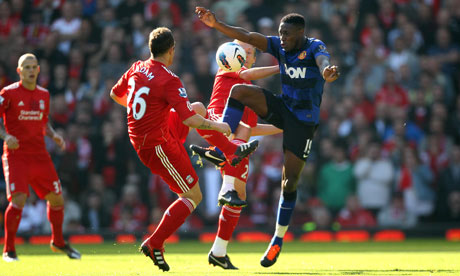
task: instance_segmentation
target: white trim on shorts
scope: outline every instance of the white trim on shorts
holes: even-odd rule
[[[185,181],[170,162],[168,158],[164,152],[160,143],[160,145],[155,146],[155,149],[156,153],[164,167],[166,168],[172,177],[176,182],[183,193],[188,192],[190,189],[186,183]]]

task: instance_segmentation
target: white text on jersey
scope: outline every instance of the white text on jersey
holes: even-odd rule
[[[134,73],[139,72],[145,75],[149,80],[149,81],[153,79],[154,77],[154,75],[150,72],[149,71],[146,67],[141,67],[139,70],[139,68],[134,71]]]
[[[306,69],[304,66],[303,68],[299,67],[287,67],[285,63],[284,65],[286,74],[292,79],[303,78],[305,78],[306,74]]]

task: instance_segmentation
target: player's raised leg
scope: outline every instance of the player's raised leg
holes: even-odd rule
[[[73,248],[64,240],[62,227],[64,216],[64,200],[62,194],[58,194],[51,192],[44,197],[47,201],[47,215],[51,225],[52,235],[50,245],[51,251],[65,254],[71,259],[81,259],[81,255],[80,252]]]
[[[3,261],[9,262],[18,261],[18,259],[15,247],[15,240],[18,227],[21,219],[23,207],[24,207],[27,198],[27,194],[23,193],[16,193],[11,195],[11,199],[9,204],[5,212],[4,227],[5,239],[4,243],[3,256]],[[11,188],[7,189],[11,191]],[[9,186],[7,182],[7,187]]]
[[[287,231],[292,214],[296,203],[297,193],[296,187],[302,170],[305,164],[305,161],[301,159],[289,150],[285,150],[281,187],[282,189],[277,214],[277,221],[274,235],[264,255],[261,260],[261,265],[265,267],[270,267],[276,262],[281,250],[283,243],[283,239]]]
[[[223,121],[228,123],[233,132],[235,132],[240,122],[244,112],[244,107],[247,106],[251,109],[260,117],[264,118],[267,114],[268,111],[266,99],[262,88],[254,85],[241,84],[237,84],[232,87],[230,94],[230,97],[226,105],[223,115]]]

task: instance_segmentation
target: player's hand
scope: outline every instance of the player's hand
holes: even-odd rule
[[[230,136],[232,133],[230,126],[225,122],[215,122],[215,126],[214,128],[215,130],[220,132],[227,136]]]
[[[5,137],[4,141],[6,142],[8,149],[10,149],[14,150],[19,148],[19,143],[16,137],[8,134]]]
[[[55,134],[52,139],[53,139],[53,140],[60,148],[60,149],[64,151],[66,147],[66,145],[65,141],[61,135],[57,134]]]
[[[195,12],[198,16],[198,17],[203,23],[212,28],[213,28],[217,20],[216,19],[215,15],[209,10],[203,7],[196,7]]]
[[[337,66],[333,65],[329,65],[323,69],[322,75],[326,82],[332,82],[336,80],[340,75],[340,73]]]

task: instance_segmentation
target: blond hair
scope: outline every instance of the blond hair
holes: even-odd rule
[[[19,58],[18,63],[18,68],[21,67],[25,60],[30,59],[32,59],[37,60],[36,56],[34,54],[30,53],[25,53],[27,54],[24,54]]]

